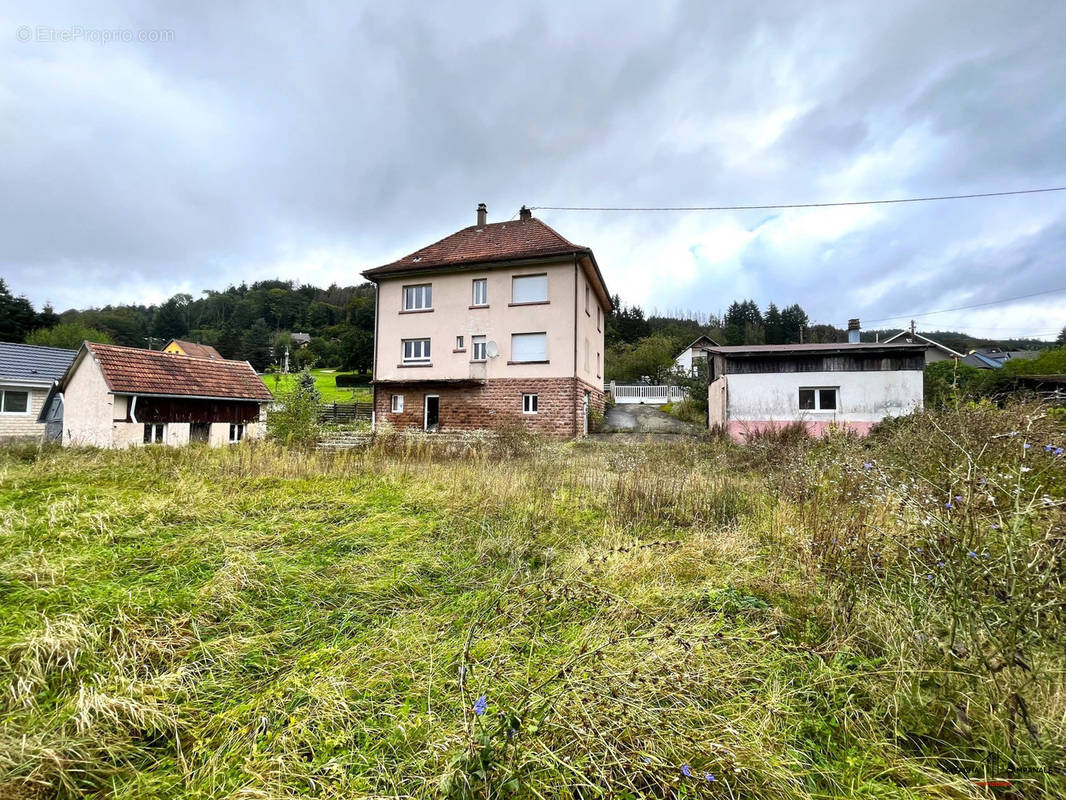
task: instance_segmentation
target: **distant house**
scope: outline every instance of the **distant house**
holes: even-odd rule
[[[708,336],[700,336],[681,352],[675,359],[675,364],[687,374],[693,375],[700,362],[706,364],[708,348],[721,346]]]
[[[476,223],[396,261],[362,272],[376,286],[374,380],[374,421],[427,431],[466,431],[514,425],[557,436],[575,437],[585,432],[590,410],[603,410],[603,351],[605,316],[613,306],[592,250],[571,242],[522,207],[518,219],[489,224],[483,203],[476,212]]]
[[[834,426],[864,434],[885,417],[904,415],[923,407],[924,343],[758,345],[709,348],[708,420],[710,428],[721,428],[738,441],[765,430],[801,422],[813,435],[821,435]]]
[[[46,424],[37,420],[50,390],[55,381],[62,377],[76,355],[76,351],[64,349],[14,343],[0,342],[0,441],[21,439],[38,440],[46,433]]]
[[[62,444],[117,448],[146,444],[184,445],[193,441],[219,445],[263,436],[264,405],[272,399],[268,388],[247,362],[195,357],[177,357],[170,353],[85,342],[51,392],[47,405],[62,401]]]
[[[1035,358],[1039,355],[1039,351],[1025,350],[1005,350],[994,347],[987,347],[973,350],[962,359],[960,363],[982,369],[1000,369],[1008,361],[1016,359],[1026,360]]]
[[[950,359],[964,360],[964,354],[956,351],[920,333],[904,330],[885,339],[883,343],[922,343],[929,345],[925,352],[926,363],[929,364]]]
[[[308,333],[300,332],[290,334],[292,341],[301,349],[308,347],[311,341],[312,336]]]
[[[184,340],[172,339],[163,347],[162,352],[193,357],[222,360],[222,357],[214,347],[207,345],[185,341]]]

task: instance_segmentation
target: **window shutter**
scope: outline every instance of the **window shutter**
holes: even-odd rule
[[[512,360],[518,362],[547,361],[546,338],[546,333],[529,333],[527,334],[512,334]]]
[[[547,275],[536,275],[534,276],[513,277],[512,302],[517,303],[546,302],[548,298]]]

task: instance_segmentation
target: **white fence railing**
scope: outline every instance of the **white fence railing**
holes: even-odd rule
[[[611,394],[617,404],[640,403],[655,405],[677,402],[688,397],[688,390],[683,387],[669,385],[619,384],[612,382],[605,385],[605,390]]]

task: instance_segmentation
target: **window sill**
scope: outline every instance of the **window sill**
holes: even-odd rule
[[[435,310],[432,307],[427,309],[421,309],[401,310],[397,313],[402,314],[414,314],[427,313],[431,313]]]
[[[432,367],[432,363],[428,362],[423,363],[401,363],[396,366],[399,368],[425,368]]]
[[[471,359],[470,363],[472,364],[483,363],[487,363],[487,359]]]
[[[512,302],[507,305],[510,307],[530,306],[541,305],[546,305],[551,303],[548,299],[543,301],[517,302]]]
[[[506,363],[509,365],[537,365],[550,364],[550,360],[537,360],[535,361],[507,361]]]
[[[458,353],[465,353],[467,349],[464,348],[460,349],[453,349],[453,354]]]
[[[479,309],[486,309],[490,307],[489,304],[482,304],[478,305],[471,305],[468,307],[470,310]]]

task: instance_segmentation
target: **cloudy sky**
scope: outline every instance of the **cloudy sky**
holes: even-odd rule
[[[359,282],[359,274],[472,223],[477,202],[487,203],[491,222],[508,219],[522,206],[682,206],[822,202],[1066,186],[1066,62],[1061,54],[1066,2],[1029,2],[647,3],[538,2],[516,4],[390,3],[15,3],[0,12],[0,273],[15,292],[60,309],[121,302],[156,302],[172,294],[279,276],[318,284]],[[815,321],[840,324],[859,315],[870,328],[901,324],[912,314],[1066,288],[1066,192],[1026,196],[901,205],[757,212],[624,213],[536,211],[570,240],[593,247],[611,290],[650,309],[719,313],[734,297],[803,305]],[[990,338],[1055,334],[1066,322],[1066,291],[988,308],[917,318],[921,327],[959,328]]]

